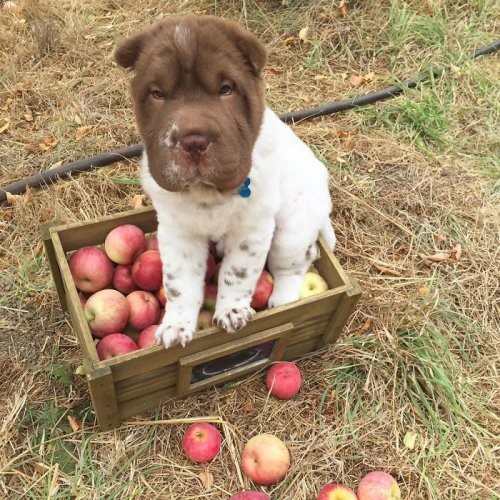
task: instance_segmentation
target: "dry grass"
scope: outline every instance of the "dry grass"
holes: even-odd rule
[[[498,63],[496,55],[464,63],[465,54],[494,39],[498,14],[494,1],[351,1],[347,18],[340,17],[336,3],[327,0],[282,2],[246,0],[205,1],[20,0],[18,11],[0,14],[0,127],[10,124],[0,136],[1,184],[5,184],[65,162],[138,142],[127,91],[127,78],[111,61],[113,43],[146,22],[178,12],[214,13],[239,20],[260,35],[271,49],[267,77],[269,103],[280,113],[336,100],[412,76],[436,62],[451,62],[460,67],[422,89],[376,106],[294,126],[330,167],[334,222],[340,240],[336,253],[345,268],[360,281],[365,293],[339,344],[298,360],[305,382],[299,397],[285,403],[267,397],[260,372],[242,382],[166,404],[113,432],[101,433],[96,429],[84,381],[73,372],[80,363],[80,353],[68,319],[62,314],[39,240],[38,229],[40,222],[83,220],[127,209],[138,192],[136,162],[123,162],[25,195],[0,209],[0,311],[0,496],[7,498],[224,498],[249,482],[240,475],[239,453],[244,442],[256,432],[270,432],[282,438],[292,451],[293,467],[285,480],[270,490],[273,499],[313,499],[322,484],[332,480],[355,486],[365,472],[379,467],[395,475],[407,499],[494,499],[500,489],[498,463],[499,403],[499,277]],[[179,442],[188,417],[209,417],[218,422],[226,437],[221,455],[207,467],[192,464],[182,456]],[[423,257],[446,251],[455,256],[459,245],[461,256],[434,263]],[[349,84],[349,76],[374,74],[358,89]],[[72,432],[66,416],[76,416],[85,423],[82,431]],[[206,468],[214,475],[214,483],[206,489],[198,475]],[[299,30],[309,25],[308,43],[298,42]],[[76,139],[78,127],[93,126],[83,138]]]

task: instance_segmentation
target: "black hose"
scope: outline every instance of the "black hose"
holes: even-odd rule
[[[78,160],[29,177],[0,188],[0,202],[7,200],[7,193],[18,194],[25,192],[28,187],[39,187],[56,182],[59,178],[88,170],[92,168],[101,167],[124,159],[137,157],[142,153],[143,145],[139,143],[125,148]],[[433,78],[439,78],[448,67],[434,67],[429,71],[421,73],[415,78],[403,81],[398,85],[392,85],[383,89],[349,99],[330,103],[317,107],[278,115],[285,124],[326,115],[332,114],[397,96],[405,90],[417,87],[421,83]],[[471,59],[496,52],[500,47],[500,39],[491,44],[476,50],[471,55]]]

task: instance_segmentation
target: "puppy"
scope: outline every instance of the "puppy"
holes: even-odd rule
[[[184,345],[193,338],[204,293],[204,281],[209,240],[221,242],[224,254],[219,279],[214,324],[231,333],[245,326],[253,314],[250,304],[254,289],[266,262],[274,278],[274,289],[268,305],[272,307],[297,300],[304,275],[317,254],[316,241],[320,232],[333,250],[335,235],[329,219],[331,208],[327,171],[310,150],[265,104],[262,74],[266,60],[266,50],[256,37],[233,22],[210,16],[184,16],[171,18],[153,25],[125,40],[116,48],[115,57],[118,64],[133,71],[131,87],[137,124],[144,143],[141,177],[143,188],[150,196],[158,217],[158,238],[168,303],[165,316],[156,333],[157,341],[169,347],[177,343]]]

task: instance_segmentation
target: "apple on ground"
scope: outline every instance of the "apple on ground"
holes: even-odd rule
[[[400,489],[396,480],[389,474],[383,471],[372,471],[364,476],[360,481],[356,492],[358,500],[400,500],[401,496]]]
[[[328,285],[326,281],[319,274],[312,272],[306,272],[304,278],[303,282],[300,289],[300,298],[305,298],[328,290]]]
[[[317,500],[357,500],[357,496],[352,489],[344,485],[336,483],[329,483],[322,487],[317,496]]]
[[[185,453],[192,461],[200,463],[213,460],[220,450],[221,444],[221,435],[218,429],[212,424],[205,422],[198,422],[189,426],[184,435],[182,441],[182,446]]]
[[[162,283],[162,285],[159,290],[156,291],[155,294],[156,297],[160,303],[160,304],[164,308],[167,302],[167,299],[164,285]]]
[[[87,246],[76,250],[71,256],[69,260],[69,267],[75,284],[78,289],[84,292],[91,293],[107,288],[111,285],[113,278],[113,264],[104,251],[98,247],[92,246]]]
[[[139,349],[145,348],[153,346],[157,344],[155,337],[156,331],[159,325],[158,324],[154,324],[149,326],[140,332],[137,342]]]
[[[109,334],[120,332],[124,329],[127,324],[129,316],[129,304],[126,298],[119,291],[112,289],[105,289],[94,293],[87,301],[84,307],[84,315],[86,320],[93,335],[97,337],[103,337]]]
[[[243,491],[235,493],[230,497],[230,499],[228,500],[270,500],[270,496],[267,494],[261,491]]]
[[[113,280],[112,284],[115,289],[126,295],[138,289],[136,284],[132,277],[132,265],[124,265],[120,264],[115,268],[114,273]]]
[[[162,265],[159,252],[155,250],[147,250],[140,254],[134,261],[132,269],[132,277],[139,288],[149,291],[155,291],[160,289],[162,285]]]
[[[106,237],[104,245],[106,253],[111,260],[118,264],[131,264],[136,258],[140,254],[146,250],[147,246],[147,242],[146,237],[142,229],[135,225],[131,224],[123,224],[111,230]]]
[[[157,298],[152,293],[142,290],[137,290],[127,295],[126,299],[129,305],[129,318],[128,323],[133,329],[142,330],[153,324],[157,324],[160,316],[160,304]]]
[[[206,282],[210,282],[212,279],[215,273],[217,264],[214,256],[210,252],[207,257],[207,265],[206,269],[205,280]]]
[[[266,386],[268,390],[272,394],[280,399],[289,399],[295,396],[299,391],[302,381],[301,373],[295,363],[291,362],[282,361],[276,363],[271,366],[266,375]]]
[[[138,347],[130,337],[121,333],[113,333],[106,336],[99,341],[96,348],[98,356],[101,361],[123,355],[138,349]]]
[[[214,311],[208,310],[201,310],[198,315],[197,325],[197,329],[199,330],[208,328],[212,326],[212,320],[214,313]]]
[[[158,251],[159,249],[157,236],[155,235],[151,235],[147,240],[147,250],[154,250]]]
[[[217,295],[218,288],[216,284],[210,283],[206,283],[205,286],[204,291],[203,308],[211,311],[215,311]]]
[[[284,443],[280,439],[273,435],[264,433],[253,437],[248,441],[244,447],[242,454],[242,468],[244,473],[257,484],[264,485],[272,485],[284,478],[290,466],[290,454]]]
[[[253,309],[265,309],[268,305],[268,301],[272,293],[273,289],[273,278],[271,274],[267,271],[263,270],[257,282],[252,298],[251,304],[250,304]]]

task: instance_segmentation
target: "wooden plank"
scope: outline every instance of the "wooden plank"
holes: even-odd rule
[[[56,227],[58,233],[63,247],[66,252],[75,250],[84,246],[93,245],[98,245],[103,243],[109,231],[122,224],[134,224],[140,227],[147,233],[153,232],[157,230],[157,224],[156,213],[152,207],[147,207],[136,210],[133,210],[112,215],[103,218],[63,225]]]
[[[362,291],[357,281],[351,278],[352,287],[348,290],[346,292],[341,302],[332,317],[331,323],[327,327],[325,332],[318,343],[317,348],[323,347],[324,345],[334,343],[337,339],[343,329],[361,296]]]
[[[120,425],[120,420],[114,386],[113,382],[112,373],[109,367],[102,367],[95,370],[91,370],[86,376],[90,391],[92,401],[99,425],[102,430],[106,430],[114,428]]]
[[[53,279],[62,309],[67,312],[68,308],[66,300],[66,296],[62,278],[58,263],[49,229],[55,225],[51,223],[41,224],[40,228],[42,239],[51,270]]]
[[[334,289],[338,287],[346,286],[350,286],[349,278],[334,255],[331,249],[327,245],[324,239],[320,236],[318,240],[318,248],[320,251],[320,258],[314,262],[314,266],[319,273],[327,282],[330,288]]]
[[[118,407],[119,415],[122,420],[141,413],[147,410],[153,409],[159,406],[163,402],[176,396],[176,388],[175,387],[166,390],[162,389],[122,403]]]
[[[283,358],[284,360],[291,361],[305,354],[313,352],[319,348],[317,346],[318,342],[318,338],[310,338],[308,339],[296,344],[289,345],[285,351]]]
[[[91,362],[94,367],[99,361],[88,325],[85,319],[76,288],[69,267],[65,253],[59,239],[58,233],[56,228],[50,228],[49,230],[51,237],[54,250],[60,271],[66,297],[68,309],[70,313],[72,324],[75,330],[85,358]]]

